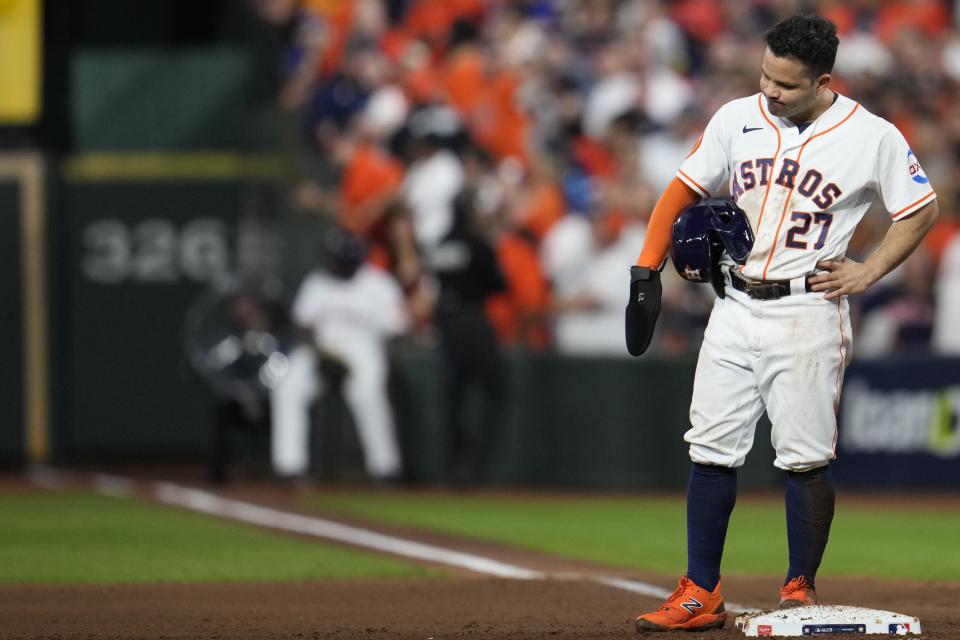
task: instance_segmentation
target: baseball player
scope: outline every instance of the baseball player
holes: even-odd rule
[[[720,585],[720,564],[729,517],[735,503],[737,473],[753,443],[756,422],[765,409],[771,420],[776,467],[785,470],[789,565],[780,595],[780,608],[816,604],[815,578],[827,541],[834,510],[834,491],[830,468],[837,437],[836,413],[844,369],[851,359],[851,335],[847,296],[864,291],[909,256],[938,216],[936,196],[906,140],[894,126],[829,87],[838,41],[834,23],[817,16],[799,15],[784,20],[769,31],[760,67],[760,93],[732,101],[719,108],[655,207],[641,255],[631,271],[631,297],[627,309],[627,344],[632,355],[640,355],[648,346],[659,309],[659,275],[670,240],[670,225],[686,206],[726,188],[748,217],[756,240],[743,266],[723,258],[724,289],[714,304],[697,365],[686,439],[692,463],[687,500],[688,567],[676,590],[659,610],[637,617],[638,631],[699,630],[723,626],[726,616]],[[893,222],[878,249],[861,264],[843,256],[854,229],[875,199],[883,204]]]
[[[385,341],[407,329],[409,319],[400,287],[390,275],[365,261],[365,249],[358,237],[334,226],[323,237],[328,261],[326,267],[312,271],[299,287],[291,311],[292,321],[310,335],[312,344],[298,347],[290,353],[288,370],[271,391],[272,455],[274,469],[279,476],[294,477],[305,475],[308,467],[309,408],[331,377],[343,377],[343,395],[354,417],[364,454],[367,472],[371,478],[384,481],[394,480],[401,472],[401,462],[386,385],[388,370]],[[318,369],[333,373],[326,376],[318,375]]]

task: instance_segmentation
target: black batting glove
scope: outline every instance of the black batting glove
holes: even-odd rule
[[[625,320],[626,340],[628,352],[633,356],[640,356],[648,349],[660,311],[662,290],[659,271],[645,267],[631,266],[630,296],[626,309]]]

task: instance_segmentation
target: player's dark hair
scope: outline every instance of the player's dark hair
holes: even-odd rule
[[[821,75],[832,71],[839,42],[836,31],[836,25],[828,19],[814,15],[795,15],[780,22],[765,34],[766,45],[776,57],[794,59],[805,65],[811,77],[816,78]]]

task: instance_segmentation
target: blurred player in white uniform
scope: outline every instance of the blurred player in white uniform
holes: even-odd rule
[[[631,296],[627,317],[628,347],[635,356],[646,349],[659,306],[659,272],[670,241],[670,227],[681,211],[701,198],[727,190],[748,218],[756,240],[744,266],[724,257],[724,281],[710,319],[698,361],[686,439],[693,464],[687,498],[688,566],[677,590],[659,610],[637,618],[638,630],[704,629],[722,626],[726,618],[720,587],[720,564],[728,521],[736,499],[736,471],[751,448],[757,420],[765,410],[771,418],[775,465],[785,471],[789,566],[780,595],[780,607],[816,604],[815,577],[825,548],[834,511],[834,492],[829,463],[835,458],[836,416],[844,369],[852,356],[847,296],[863,292],[913,252],[938,215],[936,196],[906,140],[893,125],[829,88],[838,41],[834,24],[817,16],[793,16],[768,31],[760,71],[760,94],[729,102],[718,110],[654,209],[641,257],[631,271]],[[883,204],[893,222],[878,250],[861,264],[843,255],[856,226],[875,200]]]
[[[388,367],[386,345],[388,339],[405,331],[409,322],[402,292],[393,278],[384,271],[365,262],[365,251],[360,239],[340,229],[334,227],[324,236],[324,249],[328,258],[326,267],[307,274],[296,295],[291,314],[293,322],[309,334],[312,344],[298,347],[290,354],[288,371],[273,389],[271,395],[272,427],[272,459],[275,473],[292,478],[306,474],[309,464],[308,442],[311,404],[324,390],[325,379],[317,369],[340,370],[344,376],[343,391],[346,402],[353,414],[364,453],[366,470],[371,478],[389,481],[400,474],[401,462],[387,390]]]

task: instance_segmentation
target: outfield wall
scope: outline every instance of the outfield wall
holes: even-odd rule
[[[139,455],[168,456],[195,455],[205,449],[210,400],[204,388],[185,363],[183,332],[186,308],[214,283],[239,269],[244,256],[241,228],[251,217],[251,202],[259,197],[278,170],[272,159],[226,154],[111,154],[77,155],[61,163],[56,208],[51,216],[59,251],[52,267],[61,311],[53,334],[59,349],[55,378],[58,419],[55,430],[58,453],[66,458]]]

